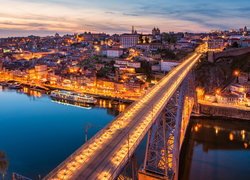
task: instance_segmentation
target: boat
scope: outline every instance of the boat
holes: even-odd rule
[[[52,101],[52,102],[56,102],[55,103],[64,105],[69,106],[81,108],[86,109],[92,109],[92,106],[90,104],[75,102],[65,100],[61,99],[57,99],[53,98]]]
[[[9,85],[8,82],[4,81],[2,81],[1,83],[0,81],[0,85],[3,86],[8,86]]]
[[[68,91],[59,90],[55,90],[51,92],[50,97],[53,99],[58,99],[56,100],[60,99],[65,100],[72,102],[76,102],[90,104],[95,104],[97,103],[97,99],[96,99],[92,96],[91,96],[84,94],[77,93]]]
[[[20,84],[16,82],[14,83],[9,84],[8,88],[13,89],[21,89],[22,88],[21,84]]]

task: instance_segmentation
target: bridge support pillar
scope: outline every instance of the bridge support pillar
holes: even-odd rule
[[[191,86],[193,86],[192,82],[193,76],[189,75],[183,82],[179,89],[172,97],[149,131],[148,136],[145,156],[143,168],[138,174],[139,180],[170,179],[178,179],[179,164],[179,160],[181,145],[184,138],[185,131],[188,123],[190,114],[191,114],[194,102],[194,98],[195,92]]]
[[[214,63],[214,52],[208,52],[208,61],[212,63]]]

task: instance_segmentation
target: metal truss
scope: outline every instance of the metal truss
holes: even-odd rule
[[[165,141],[166,137],[166,126],[165,115],[166,114],[162,113],[160,115],[150,130],[149,129],[148,135],[146,151],[146,156],[144,162],[144,170],[154,173],[159,174],[164,176],[166,173],[165,167],[166,161],[166,152],[165,150],[167,146]]]
[[[178,176],[179,157],[180,149],[180,139],[182,131],[182,121],[183,117],[182,117],[185,100],[186,95],[193,97],[192,85],[188,82],[191,82],[192,76],[188,76],[183,82],[179,88],[169,101],[164,109],[155,122],[151,128],[148,133],[148,137],[147,141],[146,152],[144,162],[144,168],[143,168],[145,172],[153,173],[167,179],[171,179]]]

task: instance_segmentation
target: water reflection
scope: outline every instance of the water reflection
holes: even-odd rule
[[[46,95],[46,91],[40,90],[39,91],[33,88],[27,87],[25,86],[19,89],[14,89],[14,90],[7,88],[9,87],[4,86],[0,86],[0,91],[4,92],[5,90],[5,92],[12,91],[16,91],[18,93],[25,94],[30,97],[37,98],[41,98],[45,93]]]
[[[102,99],[98,99],[97,104],[95,105],[86,104],[86,103],[73,102],[61,99],[62,100],[56,99],[51,100],[56,103],[57,103],[68,106],[72,106],[86,109],[90,109],[95,108],[93,107],[107,109],[108,114],[116,116],[120,113],[124,111],[129,104],[125,103],[123,103],[111,100]]]
[[[97,104],[93,105],[87,104],[85,103],[73,102],[65,100],[54,99],[50,99],[52,100],[52,102],[68,106],[70,106],[87,109],[98,108],[102,108],[107,109],[108,114],[116,116],[120,113],[124,111],[129,105],[129,103],[125,103],[113,100],[103,99],[98,99]],[[35,100],[37,98],[41,98],[45,96],[48,92],[44,90],[38,90],[35,88],[25,86],[20,89],[14,90],[15,91],[18,93],[25,94]],[[9,88],[4,86],[0,86],[0,91],[10,91],[10,89]]]
[[[45,93],[45,91],[38,91],[28,87],[23,87],[23,90],[22,88],[20,92],[24,92],[22,93],[29,95],[27,96],[38,97],[38,98],[42,97],[42,93]]]
[[[119,113],[119,109],[122,110],[122,103],[116,102],[102,101],[102,106],[98,104],[90,109],[80,108],[79,104],[66,106],[67,102],[61,105],[52,101],[48,95],[42,92],[27,88],[11,90],[7,88],[1,88],[0,93],[0,150],[6,153],[9,163],[9,167],[5,179],[11,179],[12,173],[17,173],[31,178],[35,180],[45,175],[64,160],[85,142],[111,121],[115,117],[111,114]],[[106,109],[103,107],[109,107]]]
[[[180,174],[180,179],[200,180],[207,179],[211,179],[215,180],[220,179],[250,179],[250,122],[230,120],[212,119],[196,119],[191,122],[189,127],[189,131],[182,154]]]

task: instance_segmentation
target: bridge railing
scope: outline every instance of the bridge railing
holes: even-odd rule
[[[119,172],[125,165],[130,157],[134,152],[140,143],[141,141],[144,137],[146,133],[140,136],[133,145],[133,146],[127,148],[129,149],[128,156],[124,156],[124,157],[117,167],[116,167],[114,171],[111,168],[110,171],[110,175],[113,171],[112,178],[116,178],[117,177]],[[149,124],[148,124],[144,130],[144,132],[147,132],[158,117],[162,111],[163,107],[164,108],[168,101],[168,99],[170,99],[175,92],[176,91],[170,91],[170,95],[169,93],[166,94],[169,94],[164,97],[168,97],[165,101],[164,106],[161,106],[160,110],[156,111],[155,115],[153,109],[152,110],[152,119]],[[150,116],[151,111],[146,115],[144,115],[141,117],[146,116],[144,117]],[[184,79],[182,78],[186,76],[182,75],[184,76],[179,79]],[[140,124],[136,125],[139,126],[140,126]],[[178,82],[181,83],[182,81]],[[164,90],[163,88],[162,90]],[[129,142],[129,139],[128,140]],[[128,145],[129,147],[129,144]]]

